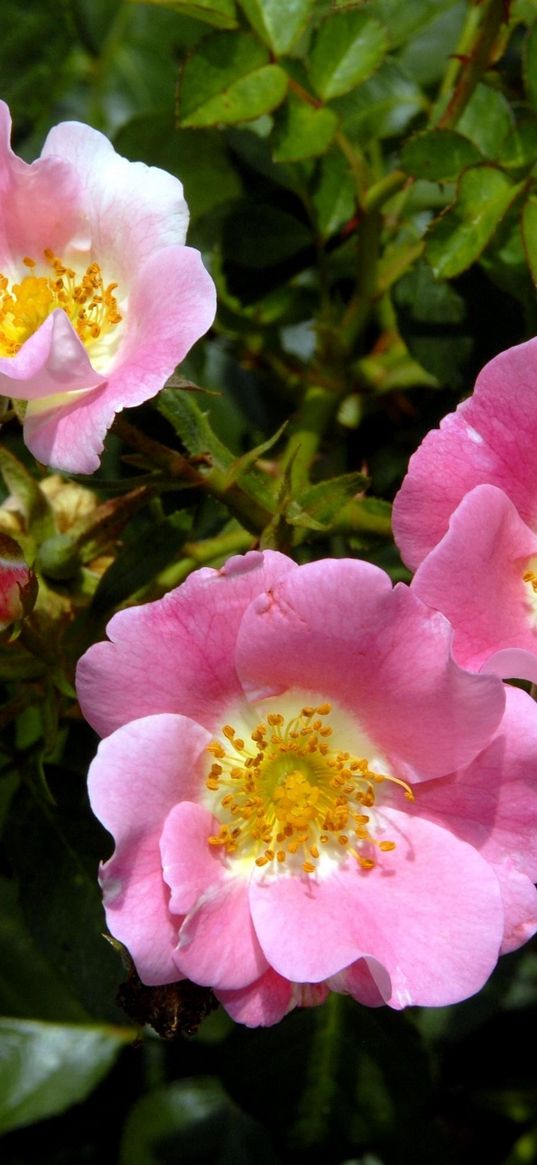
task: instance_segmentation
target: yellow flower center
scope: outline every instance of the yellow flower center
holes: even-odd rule
[[[401,786],[407,799],[413,800],[412,791],[406,783],[391,775],[375,771],[365,757],[356,756],[335,746],[330,703],[314,706],[305,705],[287,721],[281,712],[270,712],[244,740],[230,723],[223,727],[221,739],[212,741],[207,748],[213,759],[206,782],[213,813],[221,823],[219,831],[208,839],[210,846],[220,847],[229,855],[252,859],[259,868],[274,863],[274,868],[283,867],[286,862],[308,874],[315,873],[323,852],[333,855],[351,854],[363,870],[373,868],[375,850],[387,851],[395,849],[394,840],[380,840],[374,836],[374,810],[378,786],[387,780]]]
[[[29,274],[18,283],[10,285],[6,276],[0,273],[0,356],[15,356],[23,344],[55,309],[60,308],[65,311],[82,342],[88,346],[114,328],[122,319],[114,293],[118,285],[112,282],[105,287],[99,263],[92,262],[81,275],[66,265],[48,249],[44,251],[45,265],[51,272],[45,275]],[[22,262],[32,273],[37,264],[32,258],[26,257]]]

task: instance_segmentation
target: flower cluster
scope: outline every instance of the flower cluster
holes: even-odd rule
[[[0,221],[0,393],[25,404],[24,439],[31,452],[43,463],[68,472],[91,473],[98,467],[105,435],[119,409],[140,404],[157,393],[193,344],[211,325],[215,310],[215,288],[198,252],[184,245],[188,216],[181,183],[166,172],[120,158],[104,135],[83,124],[64,122],[50,131],[40,158],[28,166],[11,151],[9,108],[0,101],[0,183],[2,206]]]
[[[498,677],[461,669],[451,656],[451,625],[403,583],[393,587],[386,573],[362,561],[326,560],[299,567],[282,554],[250,552],[217,570],[203,568],[161,600],[115,614],[108,627],[108,642],[93,645],[79,663],[77,683],[83,713],[104,738],[90,769],[89,786],[93,810],[115,838],[116,850],[100,872],[110,932],[128,947],[143,983],[158,985],[185,977],[212,988],[231,1016],[249,1025],[272,1024],[295,1006],[319,1003],[331,989],[370,1005],[446,1004],[468,996],[483,985],[501,952],[515,949],[537,930],[537,784],[533,775],[537,744],[537,709],[526,692],[506,689]]]

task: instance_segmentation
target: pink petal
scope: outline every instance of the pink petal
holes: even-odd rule
[[[507,861],[521,873],[537,882],[537,705],[525,692],[514,688],[506,688],[507,701],[505,715],[491,743],[466,769],[442,780],[422,784],[415,790],[416,800],[408,806],[408,812],[427,817],[441,824],[480,850],[483,857],[495,867]]]
[[[494,486],[482,485],[468,493],[452,516],[447,534],[421,564],[411,586],[422,600],[443,613],[454,627],[454,656],[462,666],[478,670],[491,655],[506,648],[517,648],[521,651],[516,676],[537,682],[537,620],[529,602],[528,587],[522,580],[529,558],[537,553],[537,537],[521,519],[509,498]]]
[[[451,629],[444,617],[430,610],[403,584],[393,590],[386,574],[368,563],[348,560],[324,560],[292,570],[249,606],[243,617],[237,642],[237,667],[244,687],[252,699],[298,688],[320,694],[323,699],[334,699],[354,714],[365,732],[394,763],[411,765],[413,780],[440,775],[470,761],[487,742],[498,723],[504,707],[504,693],[492,677],[470,675],[459,668],[451,658]]]
[[[125,323],[125,333],[114,366],[100,374],[94,373],[80,340],[76,339],[83,352],[87,368],[84,384],[77,384],[57,359],[56,364],[64,379],[63,390],[97,384],[102,386],[99,393],[41,401],[38,407],[30,406],[25,419],[24,434],[27,446],[39,461],[67,472],[92,473],[98,468],[106,434],[117,412],[124,408],[138,405],[157,393],[196,340],[200,338],[212,323],[216,308],[214,283],[203,266],[199,252],[187,247],[170,247],[152,255],[138,271],[129,298]],[[19,386],[4,391],[27,399],[27,386]],[[18,359],[30,343],[29,339],[12,362]],[[68,328],[72,331],[63,312],[57,312]],[[40,388],[40,396],[46,392],[44,383]]]
[[[176,967],[181,974],[200,984],[228,990],[242,988],[254,982],[267,970],[267,963],[255,934],[250,915],[246,879],[229,877],[207,889],[186,917],[181,928],[175,958]]]
[[[209,887],[214,887],[225,878],[226,866],[219,849],[208,845],[208,837],[218,832],[218,825],[211,813],[200,805],[185,801],[172,808],[164,823],[160,843],[163,877],[170,890],[170,909],[177,914],[187,914]]]
[[[534,528],[537,524],[537,464],[534,453],[537,430],[537,338],[499,354],[483,370],[477,379],[474,394],[441,422],[440,429],[428,434],[410,461],[409,470],[394,504],[393,522],[395,538],[406,563],[414,570],[445,533],[451,515],[467,492],[483,482],[496,485],[508,495],[524,521]]]
[[[107,920],[111,933],[128,948],[143,983],[160,984],[176,980],[179,976],[173,959],[180,919],[171,915],[168,905],[169,894],[162,875],[159,841],[166,814],[177,800],[192,793],[198,784],[197,774],[200,757],[209,739],[204,729],[180,716],[161,715],[130,723],[102,742],[90,769],[88,781],[91,805],[96,815],[115,838],[116,848],[113,856],[102,866],[101,879]]]
[[[188,209],[184,200],[182,185],[179,180],[166,172],[139,162],[133,163],[118,155],[106,137],[89,126],[74,122],[64,122],[50,130],[42,152],[42,158],[67,159],[79,177],[84,193],[84,209],[90,224],[92,250],[96,256],[105,256],[114,279],[130,282],[146,260],[164,247],[184,244],[188,219]]]
[[[0,390],[3,394],[32,402],[39,402],[39,407],[58,408],[54,403],[54,394],[77,393],[83,390],[92,390],[103,384],[103,376],[93,370],[86,350],[63,310],[56,309],[27,340],[14,357],[0,357]],[[87,393],[77,398],[86,404],[88,397]]]
[[[218,990],[215,995],[232,1019],[249,1027],[270,1026],[280,1021],[293,1006],[292,985],[269,968],[256,982],[237,990]]]
[[[389,809],[383,815],[397,846],[393,853],[381,855],[374,870],[362,871],[350,861],[324,879],[287,877],[251,882],[250,895],[252,916],[258,937],[270,965],[283,976],[297,982],[326,980],[362,957],[375,959],[386,971],[392,982],[391,1006],[398,1008],[411,1004],[437,1006],[461,1000],[480,989],[496,963],[503,931],[503,915],[498,882],[491,868],[473,848],[437,825]]]
[[[359,1002],[369,1007],[378,1007],[390,1000],[392,993],[392,986],[390,978],[385,968],[373,958],[361,958],[345,970],[334,976],[329,980],[329,985],[333,990],[350,995]]]
[[[80,660],[77,672],[78,695],[86,718],[104,736],[131,719],[160,711],[180,711],[213,730],[222,725],[225,711],[233,701],[242,698],[242,691],[235,669],[234,653],[237,634],[244,611],[254,597],[269,587],[284,573],[296,568],[292,560],[276,552],[254,552],[232,559],[219,570],[207,568],[194,572],[182,586],[154,603],[120,612],[108,623],[109,642],[95,644]]]
[[[41,256],[46,247],[61,253],[70,239],[79,230],[82,219],[81,185],[75,168],[69,158],[55,158],[39,159],[28,165],[13,153],[10,146],[11,119],[7,105],[0,101],[0,271],[9,276],[14,262],[26,256],[36,259]]]

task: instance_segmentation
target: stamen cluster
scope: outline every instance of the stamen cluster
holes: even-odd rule
[[[86,346],[98,339],[122,320],[114,292],[119,284],[112,282],[105,287],[100,265],[92,261],[81,276],[72,268],[65,265],[49,248],[44,253],[45,263],[53,270],[49,276],[31,274],[10,287],[8,278],[0,272],[0,355],[13,357],[25,342],[55,309],[60,308],[65,311],[81,340]],[[34,259],[27,257],[22,262],[32,272],[37,265]]]
[[[325,721],[332,711],[331,705],[327,703],[314,706],[303,706],[298,715],[286,722],[281,712],[270,713],[255,728],[248,741],[241,738],[232,725],[226,724],[221,731],[230,751],[217,739],[207,747],[214,758],[206,784],[216,803],[213,812],[222,821],[219,831],[208,839],[210,845],[223,848],[227,854],[253,858],[259,868],[274,862],[282,865],[297,854],[304,874],[316,873],[322,848],[333,853],[345,851],[351,854],[364,870],[374,867],[373,849],[388,851],[395,848],[395,841],[376,839],[371,832],[371,814],[376,802],[376,786],[387,780],[402,786],[407,799],[414,799],[410,787],[397,778],[372,770],[367,759],[336,749],[332,743],[333,727]]]

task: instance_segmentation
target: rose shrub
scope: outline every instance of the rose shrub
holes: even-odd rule
[[[67,472],[92,473],[98,466],[104,438],[117,410],[139,404],[156,394],[192,345],[211,325],[215,311],[215,289],[197,251],[184,246],[188,216],[181,183],[166,172],[121,158],[102,133],[76,122],[65,122],[50,130],[40,158],[28,166],[10,148],[10,118],[6,103],[0,102],[0,390],[4,395],[25,402],[24,440],[36,459]]]
[[[502,952],[522,944],[537,928],[537,777],[537,708],[523,691],[507,691],[497,677],[465,672],[452,660],[450,624],[401,583],[394,588],[382,570],[359,560],[325,560],[299,567],[283,554],[250,552],[218,569],[201,569],[161,600],[117,613],[108,625],[109,641],[92,646],[79,663],[77,681],[82,710],[104,739],[89,772],[92,809],[115,838],[116,849],[100,873],[111,934],[127,946],[144,984],[161,984],[185,977],[212,988],[231,1016],[249,1025],[274,1023],[294,1006],[320,1002],[330,990],[344,992],[369,1005],[446,1004],[479,990]]]

